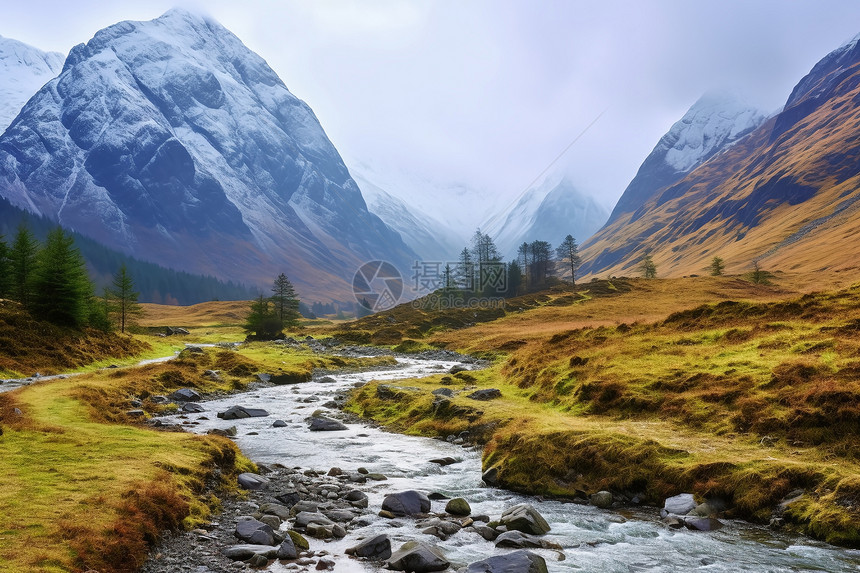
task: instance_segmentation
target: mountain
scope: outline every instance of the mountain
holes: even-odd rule
[[[555,247],[570,233],[580,242],[589,237],[605,223],[608,217],[606,209],[597,203],[590,197],[578,191],[569,178],[549,178],[539,185],[528,190],[512,208],[497,215],[493,220],[502,222],[495,225],[491,223],[486,232],[493,236],[500,251],[507,259],[516,259],[519,244],[536,240],[544,240],[549,242]]]
[[[679,180],[692,170],[725,149],[763,123],[767,116],[733,92],[713,91],[703,95],[661,139],[640,167],[637,174],[625,190],[612,212],[609,222],[616,221],[622,214],[635,212],[658,190]]]
[[[21,110],[25,103],[47,82],[61,72],[64,56],[56,52],[45,52],[18,41],[0,36],[0,134],[8,127]]]
[[[216,21],[173,9],[150,22],[122,22],[99,31],[89,42],[72,48],[60,74],[36,93],[0,139],[0,194],[14,204],[144,260],[184,271],[252,284],[269,285],[276,274],[286,272],[303,295],[321,298],[352,298],[351,279],[363,261],[387,260],[407,272],[415,256],[396,233],[368,210],[359,189],[309,106],[293,95],[266,62]]]
[[[756,259],[763,268],[803,271],[838,270],[859,270],[856,261],[860,252],[860,219],[858,215],[860,192],[860,48],[857,37],[822,59],[795,87],[782,111],[681,175],[677,180],[664,183],[654,176],[650,193],[633,192],[617,207],[610,222],[585,244],[583,273],[638,274],[637,266],[646,250],[651,252],[660,276],[705,273],[713,256],[724,258],[729,272],[746,272]],[[644,163],[638,178],[647,167]]]
[[[455,233],[443,223],[428,214],[417,212],[403,201],[366,179],[360,173],[354,173],[353,177],[359,185],[366,200],[370,212],[376,215],[387,225],[399,233],[404,242],[425,262],[449,262],[457,260],[457,255],[464,245],[457,242],[454,238]]]

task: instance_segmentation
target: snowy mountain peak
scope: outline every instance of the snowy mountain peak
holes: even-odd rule
[[[60,72],[64,58],[62,54],[55,52],[45,52],[19,41],[0,36],[0,134],[8,127],[21,110],[24,104],[47,82]]]
[[[286,271],[301,289],[322,296],[351,296],[350,280],[362,261],[387,260],[407,269],[415,258],[397,234],[368,211],[357,185],[310,108],[290,92],[266,62],[216,21],[177,8],[154,20],[142,22],[124,21],[97,32],[90,41],[73,48],[61,74],[42,88],[24,107],[17,121],[0,137],[0,194],[19,207],[42,214],[116,248],[161,265],[262,285]]]
[[[730,144],[760,125],[766,119],[767,114],[750,105],[735,93],[724,91],[712,91],[704,94],[670,130],[661,140],[657,147],[665,150],[665,162],[679,172],[687,172]]]

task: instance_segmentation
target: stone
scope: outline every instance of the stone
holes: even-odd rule
[[[248,562],[248,565],[252,567],[259,568],[265,567],[268,563],[268,559],[265,555],[257,554],[252,557]]]
[[[446,504],[445,511],[451,515],[466,516],[471,513],[471,508],[468,502],[463,498],[453,498]]]
[[[492,467],[485,471],[482,475],[482,480],[486,485],[491,486],[496,486],[499,484],[498,477],[498,468]]]
[[[332,559],[326,558],[321,558],[318,562],[315,569],[319,571],[330,570],[334,570],[336,563]]]
[[[668,515],[672,515],[685,516],[698,506],[692,493],[684,493],[665,499],[664,506],[661,512],[661,517],[665,517]]]
[[[716,519],[706,517],[686,516],[683,521],[687,528],[691,530],[702,531],[714,531],[723,527],[722,523]]]
[[[478,390],[468,395],[467,394],[467,398],[480,401],[487,401],[495,399],[501,398],[502,395],[500,390],[493,388],[485,389]]]
[[[551,529],[549,525],[546,521],[534,507],[529,504],[518,504],[506,510],[502,515],[500,520],[500,524],[506,526],[508,530],[515,530],[534,535],[542,535],[548,533]]]
[[[334,525],[326,525],[319,523],[309,523],[306,528],[307,534],[318,539],[330,539],[334,536],[333,529]]]
[[[277,555],[277,559],[298,559],[298,552],[294,543],[291,537],[287,536],[283,541],[278,548]]]
[[[273,422],[272,427],[275,428],[283,428],[288,426],[288,425],[285,421],[278,419]]]
[[[275,495],[275,499],[281,503],[286,507],[291,508],[297,504],[301,500],[301,496],[297,491],[293,490],[289,490],[281,493],[277,495]]]
[[[301,500],[294,504],[291,508],[291,514],[295,516],[296,515],[301,512],[316,513],[318,512],[318,504],[314,502],[305,500]]]
[[[388,511],[396,516],[405,516],[426,513],[430,511],[431,503],[428,497],[424,494],[414,490],[407,490],[407,491],[385,495],[382,505],[382,510]]]
[[[433,395],[439,396],[452,397],[454,396],[454,392],[452,389],[443,387],[436,389],[431,392]]]
[[[296,514],[295,525],[297,527],[307,527],[312,524],[315,524],[330,527],[335,523],[321,513],[315,513],[303,511]]]
[[[265,417],[269,415],[267,411],[263,409],[248,408],[241,406],[234,406],[225,411],[217,413],[217,417],[226,420],[242,419],[252,417]]]
[[[548,573],[546,562],[541,556],[529,551],[521,550],[502,555],[493,556],[488,558],[471,564],[466,568],[465,573]]]
[[[284,505],[273,503],[265,503],[260,506],[260,513],[276,516],[282,520],[286,520],[290,518],[290,509]]]
[[[442,466],[446,466],[458,463],[458,460],[452,457],[445,457],[441,458],[436,458],[429,460],[430,463],[434,463]]]
[[[334,509],[336,510],[327,511],[323,514],[330,519],[335,522],[346,523],[354,519],[356,515],[351,511],[344,509]]]
[[[256,491],[265,489],[268,486],[269,480],[263,476],[251,473],[242,473],[237,477],[238,485],[243,488]]]
[[[182,405],[181,411],[184,413],[201,413],[206,411],[206,408],[200,404],[195,402],[188,402]]]
[[[537,536],[528,534],[516,530],[512,531],[507,531],[499,534],[495,541],[496,548],[541,548],[541,541]]]
[[[288,530],[287,533],[289,538],[291,539],[298,550],[309,550],[309,543],[301,534],[296,531],[292,530]]]
[[[140,409],[132,409],[134,410],[130,410],[126,411],[126,415],[130,417],[144,417],[145,415],[145,411]]]
[[[196,402],[201,400],[202,396],[194,390],[189,388],[181,388],[168,395],[169,400],[176,402]]]
[[[438,547],[419,541],[409,541],[401,546],[385,563],[390,569],[415,573],[443,571],[451,565]]]
[[[222,550],[222,554],[229,559],[236,561],[245,561],[252,558],[256,555],[262,555],[267,558],[273,558],[277,557],[278,548],[269,546],[249,544],[240,544],[226,547]]]
[[[390,538],[386,535],[382,534],[371,538],[363,540],[356,546],[346,549],[347,554],[362,558],[371,559],[384,560],[390,558],[392,554],[391,549],[391,543]]]
[[[317,381],[320,383],[336,383],[336,379],[330,376],[324,376]]]
[[[336,420],[322,416],[315,416],[310,419],[309,428],[310,431],[339,431],[346,430],[349,428],[342,423]]]
[[[468,371],[468,368],[462,365],[458,364],[453,366],[449,369],[448,373],[453,375],[461,372]]]
[[[260,521],[270,526],[275,532],[281,526],[282,520],[278,516],[274,515],[263,515],[259,517],[259,521]]]
[[[254,545],[260,545],[271,546],[275,544],[274,537],[274,531],[272,526],[252,518],[237,522],[235,530],[235,535],[240,539]]]
[[[374,481],[386,481],[388,478],[384,475],[380,473],[378,473],[372,472],[374,473],[370,473],[366,474],[366,477]]]
[[[591,504],[599,508],[605,509],[610,507],[613,501],[613,497],[611,493],[607,491],[600,491],[595,493],[590,496],[590,500]]]
[[[500,532],[488,526],[484,525],[477,524],[473,524],[472,527],[481,537],[488,541],[495,541],[500,534]]]

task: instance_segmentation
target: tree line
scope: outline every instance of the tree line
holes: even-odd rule
[[[4,236],[0,234],[0,298],[8,298],[16,301],[35,318],[61,326],[79,329],[90,327],[108,331],[116,327],[124,332],[141,312],[133,280],[123,265],[113,278],[112,286],[104,288],[101,297],[95,295],[95,286],[88,274],[85,262],[71,235],[58,226],[50,231],[43,243],[38,241],[28,226],[21,223],[11,243],[7,243]]]

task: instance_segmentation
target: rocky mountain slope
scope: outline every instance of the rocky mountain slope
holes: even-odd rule
[[[860,49],[856,38],[825,57],[794,89],[783,110],[743,136],[708,157],[704,156],[687,172],[661,179],[660,170],[650,168],[660,155],[670,132],[652,153],[614,211],[610,222],[585,245],[583,273],[636,275],[641,257],[650,250],[661,277],[705,273],[713,256],[724,258],[728,272],[746,272],[756,259],[766,269],[817,271],[825,269],[858,271],[857,258],[860,253],[860,220],[857,216],[858,185],[860,181],[860,107]]]
[[[486,231],[493,236],[499,249],[508,260],[516,259],[518,246],[524,242],[539,240],[549,241],[555,248],[569,233],[580,242],[591,236],[605,223],[609,215],[605,208],[594,201],[594,199],[578,191],[571,181],[565,177],[551,177],[525,193],[519,201],[509,209],[496,215],[494,220],[499,222],[495,225],[490,225]]]
[[[27,101],[47,82],[61,72],[64,56],[56,52],[45,52],[16,40],[0,36],[0,134],[10,125]]]
[[[407,269],[415,257],[398,235],[369,211],[355,182],[310,108],[290,92],[268,64],[217,22],[179,10],[173,10],[150,22],[122,22],[100,31],[87,43],[73,47],[59,76],[47,84],[27,103],[17,119],[0,138],[0,194],[15,204],[140,258],[186,271],[264,285],[280,272],[287,272],[302,293],[322,298],[352,298],[350,280],[362,262],[381,258]]]

